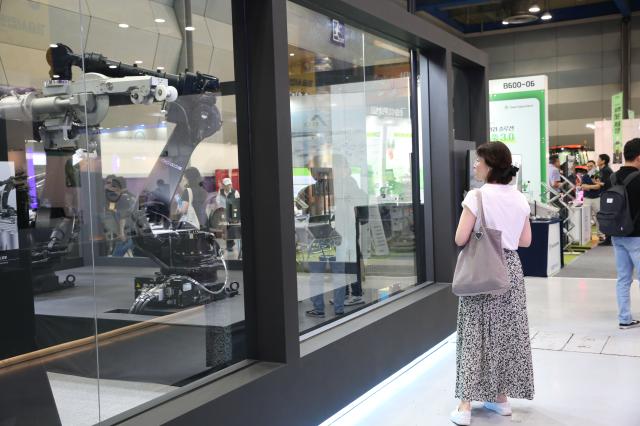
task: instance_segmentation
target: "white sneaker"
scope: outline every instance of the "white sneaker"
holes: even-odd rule
[[[362,298],[362,297],[357,296],[353,296],[348,298],[347,298],[344,303],[345,306],[352,306],[362,304],[366,303],[365,302]]]
[[[471,426],[471,411],[459,411],[457,407],[451,412],[450,416],[450,420],[455,424],[459,426]]]
[[[512,414],[512,410],[509,402],[502,403],[484,402],[484,407],[489,410],[493,411],[502,416],[509,416]]]

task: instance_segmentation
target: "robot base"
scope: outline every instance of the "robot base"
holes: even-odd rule
[[[67,275],[64,281],[60,281],[58,277],[51,271],[43,274],[34,275],[32,280],[33,284],[33,294],[39,294],[70,288],[75,286],[76,277],[72,274]]]

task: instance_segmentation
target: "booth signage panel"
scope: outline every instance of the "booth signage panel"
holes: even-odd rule
[[[612,128],[613,150],[613,164],[622,164],[622,133],[623,111],[623,93],[621,92],[612,96]]]
[[[548,128],[547,124],[548,110],[547,92],[548,88],[548,80],[546,75],[494,80],[489,80],[490,106],[490,125],[492,141],[501,141],[508,145],[512,153],[522,158],[521,173],[522,181],[527,187],[535,199],[539,199],[541,194],[541,184],[546,181],[546,167],[548,155]]]

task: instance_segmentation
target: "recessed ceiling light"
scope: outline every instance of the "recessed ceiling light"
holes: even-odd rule
[[[119,25],[118,23],[118,27],[119,27],[124,29],[129,28],[129,24],[124,23],[120,23]]]
[[[115,65],[109,65],[110,70],[111,69],[114,69],[118,67]]]
[[[532,13],[537,13],[541,11],[541,9],[536,3],[529,8],[529,12]]]
[[[165,23],[166,21],[165,19],[161,18],[156,18],[154,21],[157,23]]]
[[[53,43],[48,46],[51,48],[57,48],[58,46],[57,44]]]
[[[184,30],[189,31],[195,31],[196,28],[192,26],[188,26],[184,28],[186,29]]]
[[[550,20],[552,19],[552,15],[548,12],[545,12],[541,17],[541,19],[547,21],[545,20]]]
[[[144,62],[141,60],[135,60],[134,63],[137,64],[141,64]]]
[[[157,66],[156,69],[160,71],[164,70],[166,68],[162,66]]]
[[[288,55],[292,57],[296,55],[294,53],[290,53],[290,54]]]

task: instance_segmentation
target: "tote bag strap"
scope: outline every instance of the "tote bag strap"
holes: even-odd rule
[[[482,196],[481,192],[478,188],[476,195],[477,195],[478,207],[478,216],[480,220],[481,228],[486,228],[486,222],[483,205]]]

